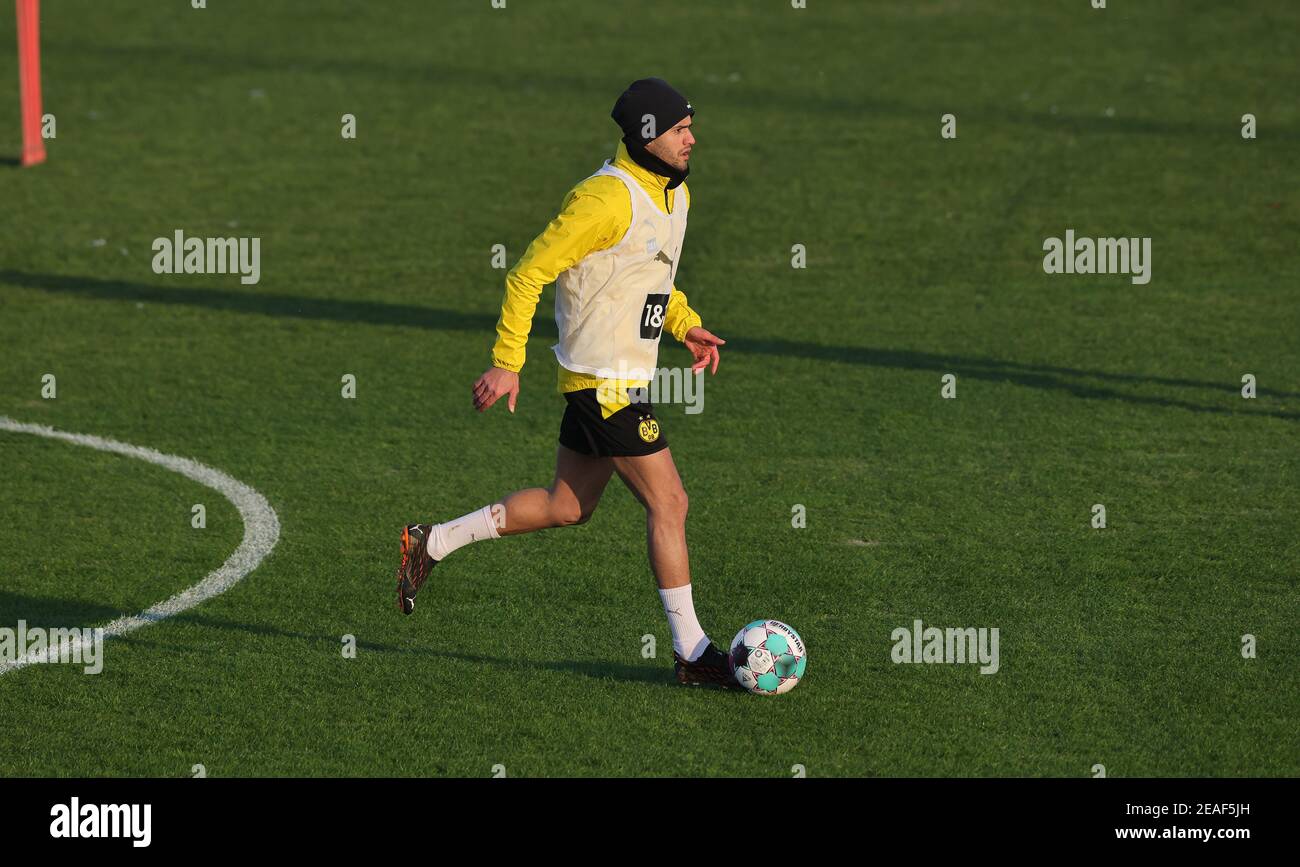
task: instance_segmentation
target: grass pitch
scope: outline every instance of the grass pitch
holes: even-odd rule
[[[282,539],[268,559],[224,596],[107,644],[103,674],[39,665],[0,676],[0,775],[37,775],[293,775],[567,775],[811,775],[1091,776],[1300,774],[1298,651],[1300,351],[1295,34],[1300,12],[1293,4],[942,2],[659,2],[653,19],[599,2],[352,3],[333,2],[93,3],[47,3],[42,22],[46,107],[58,120],[46,166],[0,168],[0,414],[196,458],[262,491],[280,515]],[[405,521],[452,518],[519,487],[549,482],[563,400],[555,393],[549,289],[538,312],[518,412],[473,413],[468,388],[487,363],[503,280],[490,248],[503,243],[513,263],[574,184],[614,152],[610,105],[629,80],[663,75],[697,106],[692,218],[678,284],[727,346],[700,416],[665,406],[662,419],[691,499],[690,537],[697,612],[717,643],[754,617],[779,617],[802,631],[811,655],[805,683],[778,700],[682,689],[671,684],[669,635],[644,555],[643,511],[615,479],[590,525],[469,547],[440,565],[409,619],[392,602],[398,529]],[[0,625],[97,625],[170,596],[219,566],[243,536],[236,510],[209,490],[151,465],[32,437],[0,432]],[[1043,274],[1042,240],[1076,234],[1153,238],[1153,280]],[[188,235],[261,237],[262,279],[152,273],[150,242],[180,229]],[[892,663],[892,629],[928,625],[1000,628],[1000,670]],[[7,132],[17,154],[16,69],[0,62]],[[688,364],[686,351],[665,341],[661,364]],[[807,245],[808,268],[791,269],[791,245]],[[207,505],[207,529],[190,528],[191,505]],[[957,116],[957,139],[940,139],[942,114]],[[340,138],[342,114],[356,115],[358,138]],[[957,376],[957,399],[940,398],[941,376]],[[1258,139],[1241,138],[1244,113],[1257,115]],[[1258,398],[1240,397],[1242,375],[1258,377]],[[45,373],[57,376],[57,399],[40,398]],[[642,658],[643,635],[657,636],[658,659]],[[340,397],[342,375],[356,376],[357,398]],[[1089,526],[1096,503],[1107,507],[1106,529]],[[795,504],[807,507],[807,528],[790,526]]]

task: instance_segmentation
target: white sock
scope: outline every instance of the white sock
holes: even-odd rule
[[[472,542],[500,538],[493,516],[493,507],[489,505],[449,522],[434,525],[428,539],[427,548],[429,555],[435,560],[442,560],[450,553]]]
[[[676,588],[658,590],[667,615],[673,641],[673,647],[676,652],[688,661],[694,661],[702,654],[709,644],[709,640],[698,622],[693,605],[691,584]]]

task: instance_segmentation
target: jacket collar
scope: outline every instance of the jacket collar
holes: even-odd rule
[[[630,175],[655,199],[661,198],[670,179],[649,170],[640,165],[631,158],[624,143],[620,140],[617,146],[617,150],[612,165]]]

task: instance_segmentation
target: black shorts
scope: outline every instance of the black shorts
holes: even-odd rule
[[[653,454],[667,447],[668,443],[654,414],[653,405],[643,402],[634,402],[620,409],[608,418],[604,418],[594,388],[564,393],[567,405],[560,427],[559,444],[582,454],[603,457],[638,456]]]

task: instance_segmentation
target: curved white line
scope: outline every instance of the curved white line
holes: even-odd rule
[[[238,509],[244,525],[244,535],[240,546],[222,565],[196,584],[136,615],[119,618],[103,627],[104,637],[119,636],[182,612],[224,592],[257,567],[278,542],[280,528],[277,515],[261,493],[224,473],[193,460],[101,437],[64,432],[44,425],[22,423],[0,415],[0,431],[31,434],[143,460],[171,470],[219,492]],[[47,654],[58,654],[62,648],[50,648],[43,652],[0,662],[0,674],[46,660]],[[64,643],[71,654],[83,643],[79,637]]]

